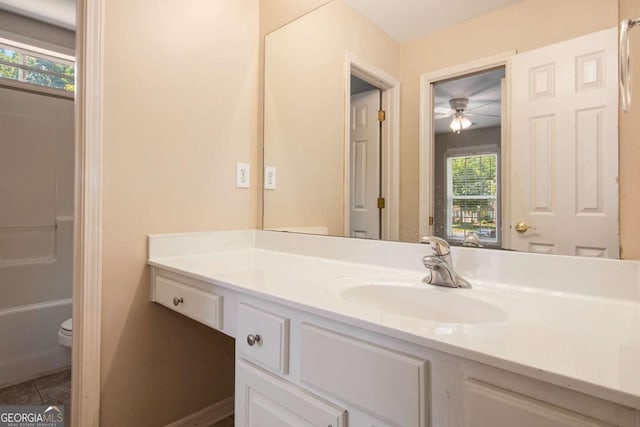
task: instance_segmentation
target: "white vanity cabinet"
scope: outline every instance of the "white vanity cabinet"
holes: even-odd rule
[[[640,427],[640,418],[636,410],[604,399],[494,367],[396,338],[391,330],[374,332],[345,319],[338,321],[325,313],[216,286],[155,268],[152,277],[152,300],[236,337],[236,365],[235,422],[238,427],[270,426],[371,427]],[[173,305],[174,293],[185,302]],[[194,297],[200,299],[197,304],[186,304]]]
[[[259,374],[274,387],[282,386],[284,390],[295,389],[308,401],[343,409],[349,416],[339,425],[385,427],[389,426],[428,427],[428,361],[341,332],[343,325],[297,310],[252,297],[238,295],[236,353],[236,426],[252,427],[251,417],[255,416],[256,404],[251,397],[255,392],[246,378]],[[300,416],[307,413],[307,405],[300,405],[300,415],[296,406],[288,408]],[[282,425],[309,425],[321,427],[335,424],[295,423]],[[286,368],[274,361],[288,361]],[[260,341],[255,341],[256,335],[260,335]],[[241,319],[244,314],[249,319]],[[246,373],[253,370],[254,374]]]

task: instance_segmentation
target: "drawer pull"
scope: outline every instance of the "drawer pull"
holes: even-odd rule
[[[175,306],[177,306],[185,301],[183,299],[182,297],[178,298],[179,297],[174,297],[173,300],[173,305]]]
[[[249,334],[247,337],[247,342],[249,346],[253,346],[261,341],[261,339],[260,335],[256,334],[257,335]]]

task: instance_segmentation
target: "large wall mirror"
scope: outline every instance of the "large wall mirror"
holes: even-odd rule
[[[618,191],[617,0],[506,0],[407,1],[334,0],[271,33],[265,39],[264,183],[264,229],[323,234],[347,237],[418,242],[423,235],[437,235],[453,243],[542,253],[617,258],[619,254]]]

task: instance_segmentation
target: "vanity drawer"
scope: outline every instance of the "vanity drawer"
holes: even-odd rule
[[[245,303],[240,303],[237,308],[237,330],[236,341],[238,351],[247,359],[276,372],[284,374],[288,373],[289,349],[289,319],[274,314],[257,308]]]
[[[155,301],[184,315],[209,326],[216,329],[222,329],[222,296],[212,294],[181,283],[175,280],[166,277],[156,276],[155,281]]]
[[[395,425],[406,427],[426,427],[428,423],[428,362],[400,353],[305,323],[301,327],[301,351],[300,358],[302,382]]]

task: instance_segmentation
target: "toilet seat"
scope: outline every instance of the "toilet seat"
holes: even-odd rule
[[[61,323],[60,328],[60,330],[64,332],[64,333],[68,333],[68,335],[71,335],[72,331],[72,318],[70,318]]]
[[[70,318],[61,323],[58,333],[58,340],[59,344],[70,349],[72,345],[72,319]]]

